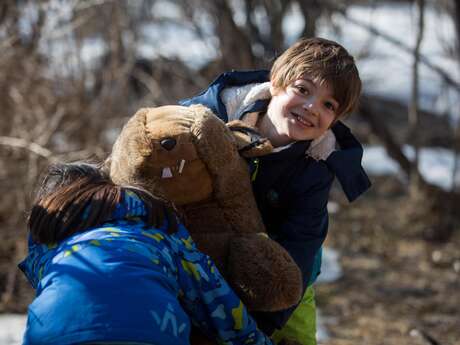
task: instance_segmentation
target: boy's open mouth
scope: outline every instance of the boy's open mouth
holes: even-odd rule
[[[298,122],[302,125],[306,127],[314,127],[313,123],[312,123],[306,119],[299,115],[294,113],[291,113],[291,114],[296,120]]]

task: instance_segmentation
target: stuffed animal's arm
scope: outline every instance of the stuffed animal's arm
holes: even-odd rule
[[[284,248],[274,241],[268,238],[266,233],[260,232],[247,234],[223,233],[193,233],[193,238],[199,249],[209,255],[223,272],[225,277],[237,294],[251,311],[273,311],[285,309],[295,304],[300,300],[302,287],[301,273],[295,262]]]

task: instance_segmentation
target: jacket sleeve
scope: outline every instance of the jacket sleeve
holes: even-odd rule
[[[256,322],[248,313],[246,308],[221,275],[209,256],[195,250],[189,250],[182,256],[178,265],[178,272],[181,303],[191,319],[192,323],[212,339],[218,339],[220,344],[272,344],[271,340],[257,328]]]
[[[208,88],[199,93],[199,94],[187,99],[179,100],[179,105],[185,106],[189,106],[197,104],[201,104],[207,107],[215,114],[221,119],[225,122],[228,122],[228,118],[226,108],[220,99],[220,92],[225,86],[228,82],[229,74],[227,73],[223,73],[208,86]]]
[[[327,204],[330,190],[334,176],[325,165],[321,165],[320,174],[314,174],[321,178],[315,178],[311,176],[304,176],[311,181],[303,186],[293,183],[293,190],[300,191],[297,193],[293,193],[288,200],[282,200],[286,210],[285,215],[275,230],[275,240],[284,247],[296,262],[302,272],[303,284],[303,293],[315,278],[319,271],[314,269],[315,261],[319,259],[319,251],[326,237],[328,228],[328,219]],[[286,310],[275,312],[262,312],[253,314],[257,321],[260,328],[269,335],[276,329],[281,329],[285,324],[297,306],[294,306]],[[322,164],[316,162],[313,164]]]

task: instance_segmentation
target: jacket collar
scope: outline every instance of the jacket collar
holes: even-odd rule
[[[269,70],[248,70],[246,71],[233,71],[224,73],[219,76],[201,93],[191,98],[179,101],[179,104],[186,106],[199,103],[204,105],[209,108],[225,122],[229,121],[225,104],[221,101],[221,93],[224,88],[239,86],[243,86],[252,83],[261,83],[269,81]]]

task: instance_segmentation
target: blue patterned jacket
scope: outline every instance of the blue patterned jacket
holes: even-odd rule
[[[191,322],[212,338],[216,339],[222,344],[272,344],[268,338],[258,330],[242,303],[224,280],[209,257],[198,251],[186,229],[181,225],[175,234],[167,234],[164,228],[157,229],[147,226],[144,222],[145,210],[143,202],[132,192],[126,192],[111,219],[101,226],[76,234],[53,246],[29,243],[29,256],[19,265],[36,291],[36,297],[29,307],[27,325],[24,337],[24,344],[57,344],[62,345],[89,342],[103,342],[155,344],[189,344]]]

